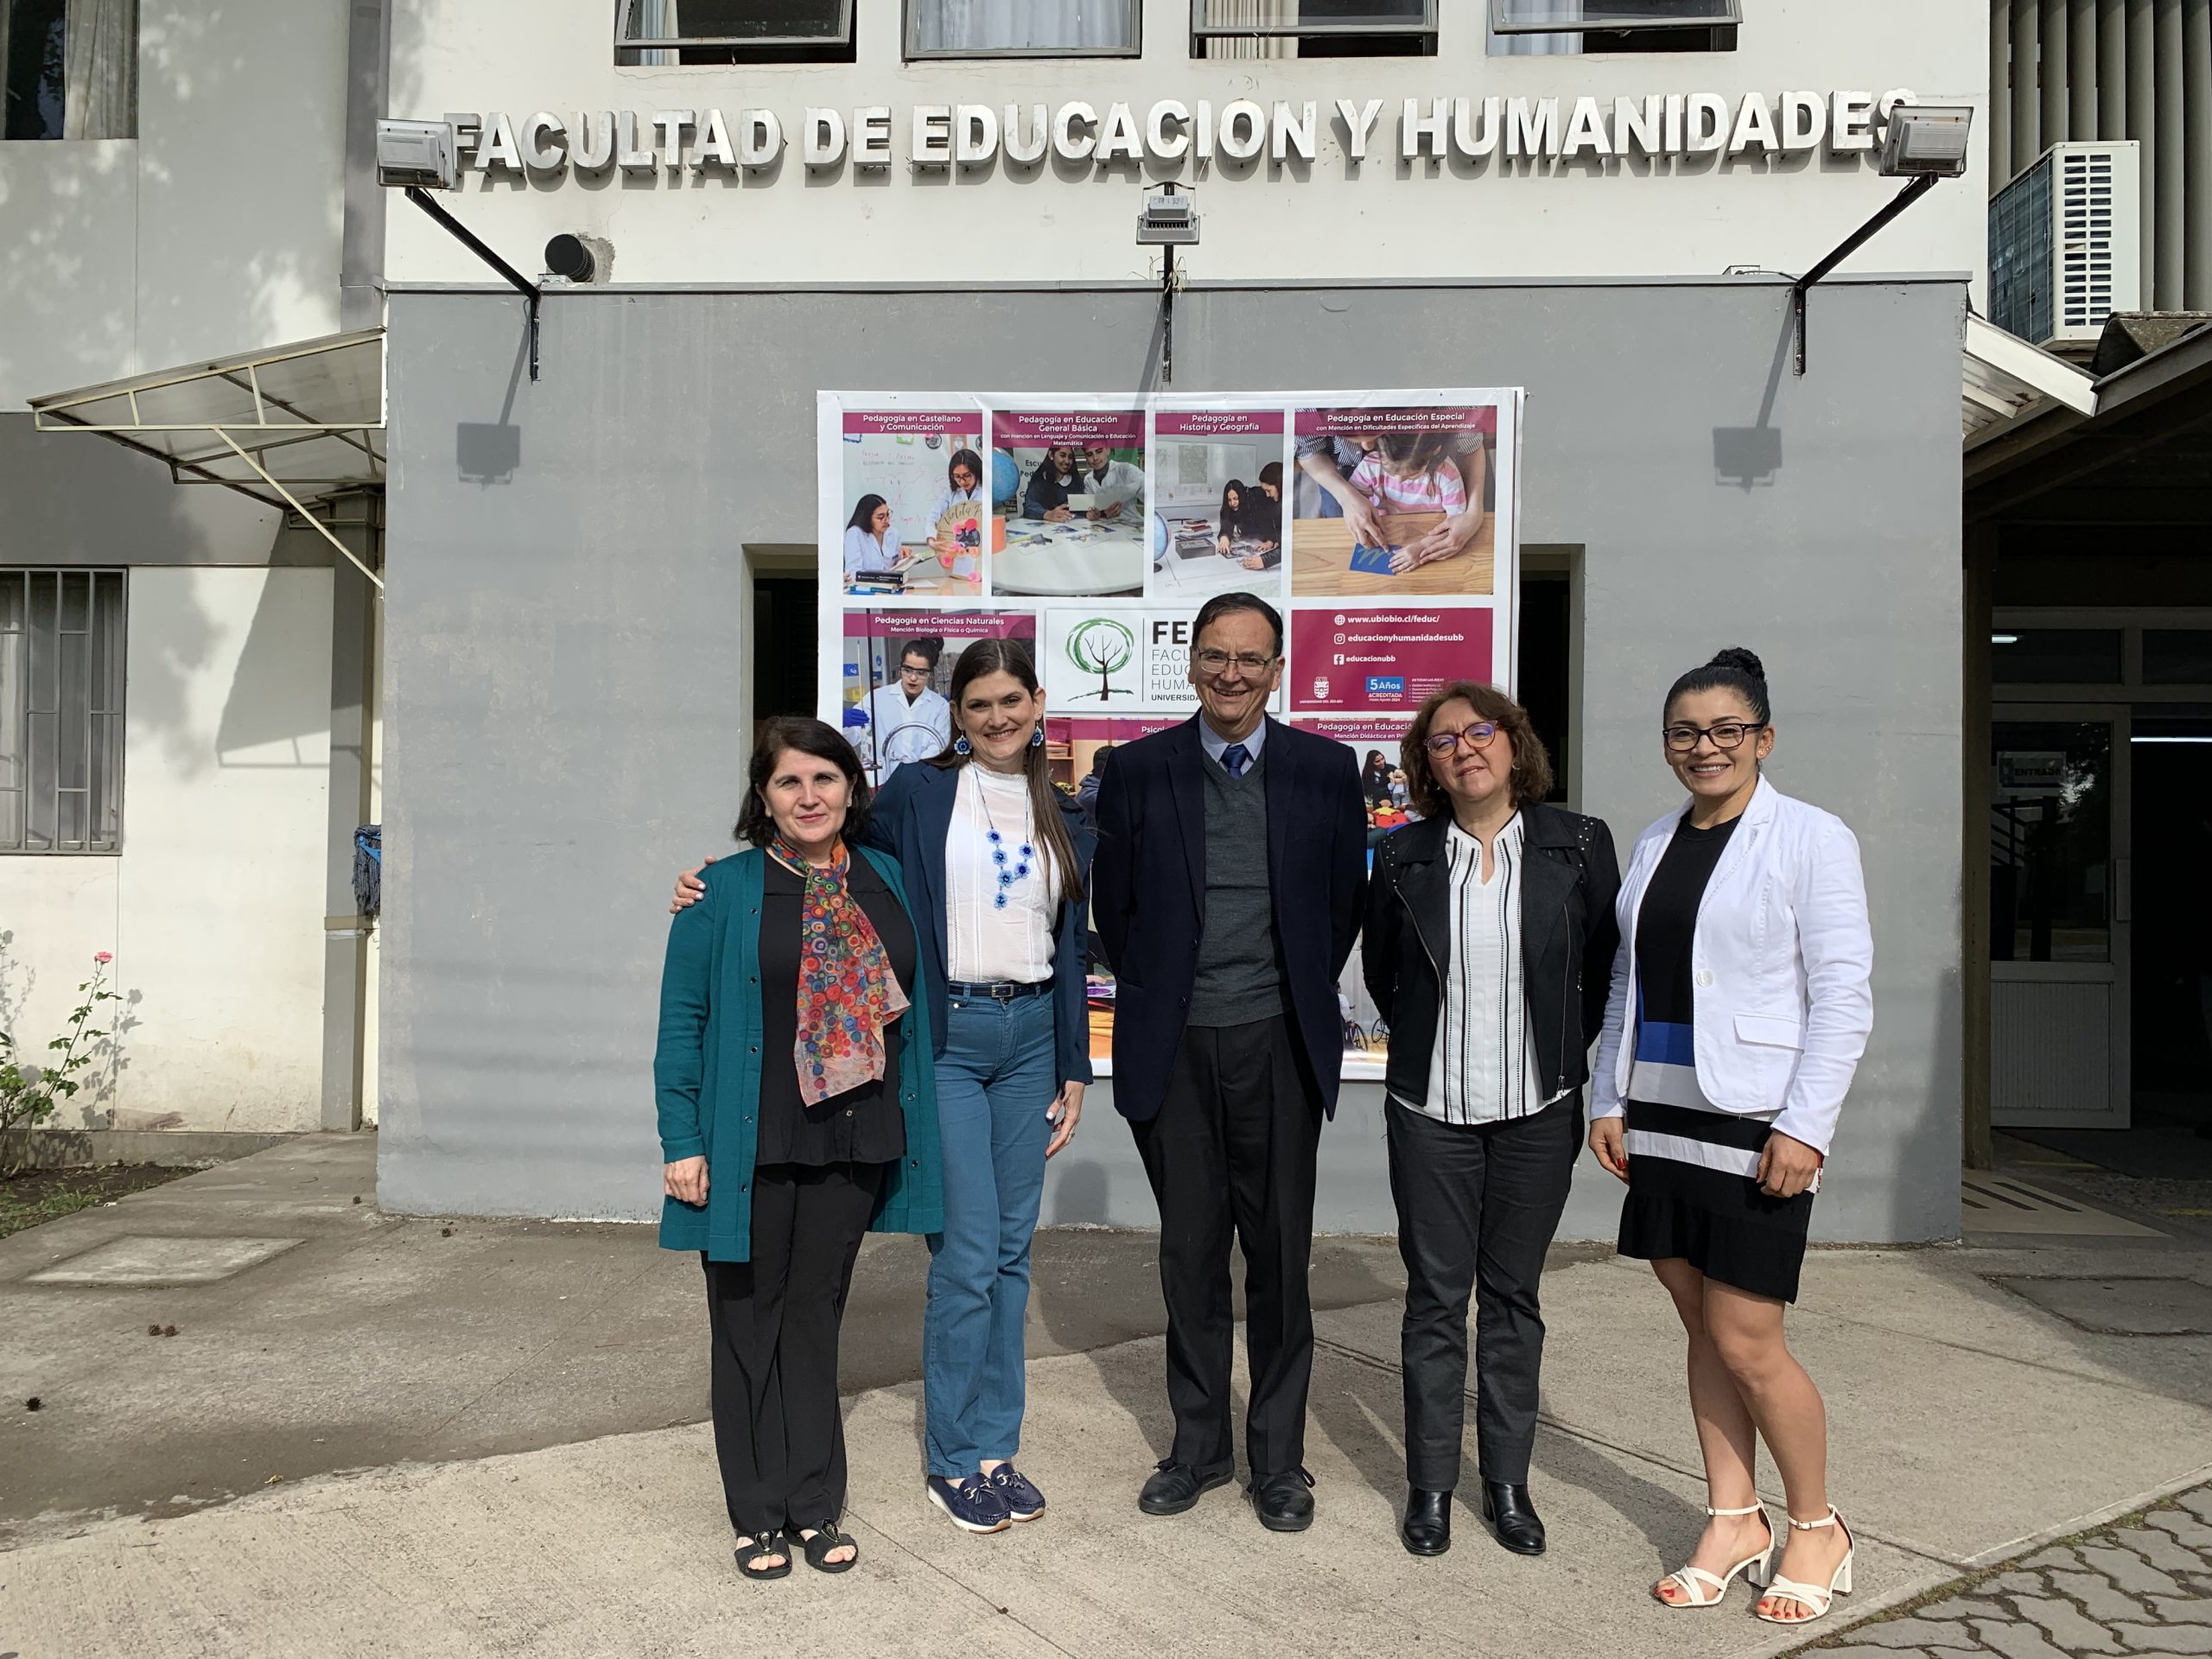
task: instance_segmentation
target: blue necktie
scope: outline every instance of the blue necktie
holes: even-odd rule
[[[1222,762],[1231,779],[1239,778],[1251,757],[1245,745],[1239,743],[1227,747],[1223,753]]]

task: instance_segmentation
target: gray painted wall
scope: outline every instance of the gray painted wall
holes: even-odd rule
[[[812,537],[817,388],[1140,389],[1150,385],[1157,301],[1145,293],[656,294],[614,290],[552,296],[546,308],[541,381],[521,374],[519,302],[483,292],[402,292],[392,296],[380,1195],[397,1210],[611,1217],[656,1213],[658,1186],[649,1073],[664,900],[673,871],[727,845],[743,747],[745,543]],[[1960,459],[1955,409],[1963,283],[1942,280],[1844,283],[1814,296],[1809,375],[1787,372],[1784,287],[1770,279],[1655,285],[1185,292],[1176,307],[1176,390],[1416,384],[1525,385],[1524,539],[1583,547],[1582,805],[1609,818],[1622,845],[1677,798],[1656,740],[1659,699],[1675,673],[1730,643],[1764,656],[1777,697],[1776,783],[1842,814],[1862,838],[1877,938],[1876,1036],[1847,1107],[1815,1225],[1826,1237],[1898,1241],[1955,1235],[1958,1217]],[[1052,1169],[1046,1219],[1148,1225],[1150,1196],[1103,1085],[1084,1132]],[[1319,1224],[1332,1230],[1391,1231],[1376,1088],[1354,1089],[1324,1145]],[[1563,1236],[1611,1236],[1618,1189],[1585,1160]]]

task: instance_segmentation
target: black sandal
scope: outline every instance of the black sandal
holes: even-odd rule
[[[740,1547],[734,1552],[739,1571],[748,1579],[767,1580],[783,1578],[791,1572],[791,1548],[781,1529],[771,1529],[753,1537],[749,1544]],[[780,1557],[772,1566],[760,1567],[753,1564],[765,1557]]]
[[[826,1522],[813,1530],[813,1536],[802,1539],[802,1548],[809,1566],[817,1571],[831,1573],[842,1573],[855,1565],[858,1560],[857,1540],[840,1532],[834,1522]],[[831,1561],[827,1559],[829,1553],[841,1548],[852,1548],[854,1554],[843,1560]]]

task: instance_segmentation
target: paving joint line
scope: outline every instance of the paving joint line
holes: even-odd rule
[[[849,1507],[847,1513],[858,1519],[887,1544],[960,1592],[1008,1619],[1062,1659],[1078,1659],[1074,1650],[1063,1647],[1006,1605],[997,1603],[995,1598],[956,1575],[947,1568],[918,1552],[857,1507]]]

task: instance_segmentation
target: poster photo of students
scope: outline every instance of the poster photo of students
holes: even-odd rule
[[[840,514],[836,550],[845,592],[855,594],[900,594],[971,600],[981,595],[983,540],[988,517],[980,410],[847,410],[842,417]]]
[[[949,691],[952,669],[961,652],[978,639],[1017,638],[1035,645],[1038,619],[1026,611],[887,608],[849,608],[843,613],[842,677],[845,693],[838,717],[847,739],[853,743],[873,785],[879,786],[899,766],[940,754],[952,739]]]
[[[1104,408],[1086,410],[995,410],[992,419],[993,490],[989,582],[992,595],[1072,597],[1142,596],[1152,526],[1146,499],[1145,414],[1141,409]]]
[[[1510,513],[1511,455],[1500,442],[1508,408],[1497,403],[1454,406],[1300,408],[1294,412],[1295,475],[1291,487],[1294,597],[1491,597],[1496,593],[1499,520]]]
[[[1199,603],[1216,594],[1243,590],[1275,601],[1282,596],[1285,576],[1284,493],[1289,479],[1283,413],[1274,409],[1214,410],[1163,409],[1153,417],[1152,470],[1156,526],[1147,584],[1147,597],[1175,603]]]

